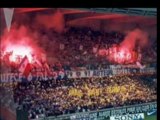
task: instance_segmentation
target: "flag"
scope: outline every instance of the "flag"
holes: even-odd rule
[[[60,50],[63,50],[65,46],[63,45],[65,44],[60,44]]]
[[[41,69],[42,65],[41,62],[39,60],[35,59],[35,61],[37,65],[38,69],[40,67]]]
[[[140,61],[141,61],[142,56],[139,52],[137,60]]]
[[[140,65],[142,64],[138,61],[137,60],[136,64],[139,68],[144,69],[145,67],[145,65]]]
[[[83,45],[80,45],[79,48],[79,50],[83,50]]]
[[[27,57],[26,55],[22,60],[19,66],[19,69],[18,69],[20,73],[21,71],[22,75],[25,75],[23,76],[28,77],[29,74],[31,70],[31,66]]]
[[[96,48],[98,47],[93,47],[93,53],[96,53],[98,49]]]
[[[52,74],[55,80],[58,76],[57,72],[52,72]]]
[[[50,75],[51,73],[51,71],[48,64],[47,63],[46,61],[43,66],[44,66],[45,72],[47,72],[47,75]]]
[[[59,73],[60,77],[61,75],[61,78],[63,78],[65,74],[63,70],[59,71]]]

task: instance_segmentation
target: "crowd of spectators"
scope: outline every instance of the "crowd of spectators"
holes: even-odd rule
[[[0,103],[1,107],[3,107],[8,109],[14,113],[16,113],[16,110],[17,104],[15,104],[15,102],[13,98],[14,93],[13,88],[13,83],[0,83]]]
[[[157,90],[156,85],[153,80],[154,76],[126,76],[122,75],[122,76],[107,77],[99,78],[80,78],[65,80],[40,80],[32,81],[25,83],[19,83],[14,86],[14,98],[15,102],[19,104],[19,108],[29,111],[29,118],[37,118],[41,116],[58,116],[58,115],[89,111],[98,110],[107,108],[120,106],[137,104],[156,101],[157,99]]]
[[[62,38],[59,42],[59,43],[62,47],[64,44],[64,47],[60,48],[62,50],[56,51],[59,53],[55,54],[58,56],[56,56],[63,65],[67,64],[73,68],[78,67],[84,67],[88,69],[92,69],[105,68],[108,64],[109,66],[109,61],[107,61],[105,57],[98,56],[98,50],[101,49],[107,49],[113,45],[114,44],[118,44],[123,40],[124,36],[123,34],[116,32],[106,33],[98,31],[94,31],[88,28],[71,28],[65,33],[64,33]]]
[[[33,119],[42,116],[58,116],[58,115],[97,110],[107,108],[120,106],[137,104],[142,103],[156,101],[157,99],[157,90],[155,82],[151,76],[125,76],[120,76],[92,78],[78,78],[74,79],[72,78],[64,80],[57,80],[52,78],[48,80],[39,79],[28,82],[24,82],[20,83],[15,82],[11,84],[3,83],[2,86],[14,88],[6,91],[12,91],[11,95],[14,95],[14,102],[18,104],[19,108],[28,111],[29,115],[29,118]],[[125,34],[118,32],[112,32],[108,33],[97,31],[92,30],[89,28],[69,28],[66,32],[61,34],[53,32],[53,35],[50,31],[51,37],[55,36],[60,39],[55,39],[56,47],[55,45],[54,57],[59,61],[48,65],[55,71],[66,70],[70,70],[79,67],[87,69],[103,69],[107,68],[111,63],[104,57],[98,55],[97,52],[100,49],[107,49],[115,44],[120,44],[124,40]],[[142,61],[145,63],[149,63],[156,62],[156,42],[153,42],[152,49],[142,50]],[[4,94],[9,94],[3,91],[0,95],[3,104],[8,100],[9,100],[7,104],[12,105],[13,100],[9,98],[3,98]],[[4,63],[1,68],[1,71],[11,72],[16,69],[14,68],[8,70],[9,67]]]
[[[59,62],[67,68],[72,67],[72,68],[79,67],[84,67],[88,69],[102,69],[107,67],[107,65],[112,64],[116,64],[107,60],[106,57],[102,56],[99,56],[98,51],[101,49],[107,49],[115,45],[119,45],[124,39],[126,35],[126,34],[118,32],[108,32],[95,31],[89,28],[74,28],[72,27],[68,29],[68,31],[62,34],[60,40],[55,41],[58,43],[59,43],[59,48],[56,52],[54,57],[58,58]],[[149,63],[156,62],[156,40],[152,40],[154,41],[150,48],[151,49],[141,49],[142,59],[142,61],[141,62],[145,64]],[[139,49],[135,50],[138,51],[138,50]]]
[[[46,52],[48,63],[50,67],[55,69],[59,68],[63,68],[65,70],[69,70],[77,68],[92,69],[104,69],[108,67],[108,65],[113,64],[118,64],[107,60],[105,56],[100,56],[97,52],[101,49],[107,49],[113,46],[118,45],[123,41],[126,35],[126,34],[119,32],[105,32],[92,30],[91,28],[79,28],[69,27],[65,32],[61,33],[57,33],[51,30],[48,32],[46,32],[40,29],[38,32],[41,39],[39,44]],[[156,50],[157,46],[156,41],[155,39],[150,40],[152,41],[149,49],[141,49],[142,58],[141,60],[142,64],[145,64],[156,63],[157,58],[157,54]],[[10,68],[4,63],[6,62],[0,61],[3,63],[0,65],[4,66],[2,71],[8,71],[3,69]],[[15,69],[14,64],[9,71],[14,71]],[[51,56],[52,60],[50,62],[49,60]],[[135,51],[139,51],[138,49]],[[50,44],[51,41],[51,46]],[[135,64],[137,63],[132,63]]]

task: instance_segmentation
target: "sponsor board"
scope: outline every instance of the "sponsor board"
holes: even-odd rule
[[[70,114],[54,117],[56,116],[49,117],[42,119],[38,119],[41,120],[157,120],[157,103],[155,102],[151,102],[153,103],[147,103],[135,105],[125,106],[124,107],[110,108],[96,111],[88,112],[83,112]],[[131,119],[132,118],[134,119]]]
[[[146,113],[148,114],[146,115],[150,116],[156,114],[157,110],[155,109]]]
[[[117,116],[119,115],[110,116],[110,115],[107,117],[102,115],[100,116],[98,115],[98,111],[95,115],[95,112],[93,116],[93,113],[91,117],[87,112],[84,113],[79,113],[77,117],[77,114],[64,115],[55,117],[55,116],[43,118],[39,118],[39,120],[157,120],[157,114],[155,111],[153,114],[149,115],[148,114],[147,112],[142,113],[128,114],[121,115]],[[35,120],[37,120],[36,118]]]
[[[137,114],[129,114],[118,116],[112,116],[111,115],[110,120],[144,120],[144,113],[141,113]]]

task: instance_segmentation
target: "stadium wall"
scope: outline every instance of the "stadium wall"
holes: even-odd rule
[[[90,120],[124,120],[128,117],[130,117],[129,120],[134,120],[132,119],[141,120],[157,120],[157,102],[153,102],[151,103],[146,103],[138,105],[134,105],[121,107],[106,109],[97,111],[89,112],[77,113],[73,114],[63,115],[56,117],[51,117],[39,118],[39,120],[83,120],[81,119]]]

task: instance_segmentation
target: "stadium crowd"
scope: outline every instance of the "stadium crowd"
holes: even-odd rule
[[[14,82],[7,87],[11,87],[14,95],[14,101],[18,104],[19,108],[28,111],[30,120],[42,116],[56,116],[64,114],[68,114],[72,113],[90,111],[120,106],[137,104],[155,101],[157,100],[157,87],[153,80],[152,76],[129,76],[123,75],[121,76],[104,77],[94,78],[72,78],[68,79],[56,80],[54,78],[44,79],[34,79],[29,82],[21,82],[23,83]],[[116,44],[120,44],[126,35],[118,32],[112,32],[108,33],[96,31],[92,30],[88,28],[69,28],[67,32],[59,34],[54,32],[52,33],[50,32],[47,39],[51,39],[52,41],[52,36],[55,36],[59,39],[55,39],[56,46],[55,47],[54,56],[58,61],[54,63],[49,63],[49,67],[54,71],[67,70],[72,70],[78,67],[86,69],[104,69],[108,68],[111,63],[104,57],[98,55],[98,49],[106,49]],[[142,50],[142,57],[143,63],[152,63],[156,62],[156,45],[158,44],[153,43],[152,49]],[[8,71],[4,69],[10,68],[4,63],[2,68],[0,68],[2,72],[3,71],[11,72],[17,70],[13,67]],[[3,98],[3,102],[5,102],[5,97],[4,99],[2,94],[0,97]],[[3,83],[2,86],[8,85],[7,83]],[[12,104],[12,101],[9,101],[8,104]],[[46,51],[50,52],[46,47]]]
[[[16,111],[17,105],[14,100],[13,97],[14,93],[13,88],[13,83],[0,83],[0,101],[1,107],[4,107],[9,109],[14,112]]]
[[[20,108],[29,112],[29,118],[37,118],[41,116],[56,116],[64,114],[68,114],[72,113],[90,111],[113,107],[128,105],[138,104],[143,103],[156,101],[157,99],[156,84],[154,84],[153,77],[147,76],[148,80],[146,80],[146,77],[142,76],[137,77],[133,76],[113,76],[115,77],[92,78],[80,78],[65,80],[40,80],[32,81],[24,83],[18,83],[14,88],[14,98],[16,103],[18,103]]]
[[[116,32],[103,32],[91,30],[90,28],[74,28],[70,27],[69,30],[62,35],[61,34],[61,39],[56,41],[58,44],[59,42],[59,50],[57,50],[55,56],[63,66],[65,69],[72,67],[72,68],[79,67],[84,67],[88,69],[102,69],[107,68],[109,64],[116,64],[107,60],[106,57],[102,56],[99,55],[98,52],[100,49],[107,49],[111,47],[116,45],[118,46],[124,39],[126,35],[124,33]],[[149,63],[156,62],[156,40],[152,40],[154,41],[150,48],[151,49],[141,49],[139,52],[142,54],[143,64],[147,64]],[[138,47],[137,45],[136,51],[138,52]]]
[[[63,69],[65,70],[69,70],[79,68],[94,70],[97,69],[107,69],[110,64],[114,64],[117,65],[117,63],[111,62],[106,59],[106,56],[100,56],[97,52],[101,49],[107,49],[111,47],[116,45],[118,46],[124,39],[126,35],[124,33],[116,32],[106,32],[96,31],[89,28],[77,28],[71,27],[65,32],[61,33],[57,33],[51,30],[48,32],[42,30],[44,29],[40,29],[38,32],[40,37],[44,42],[40,43],[38,43],[46,52],[47,50],[47,56],[49,67],[54,69],[55,70]],[[153,63],[155,64],[157,59],[157,54],[156,50],[157,46],[155,38],[151,44],[150,49],[144,49],[138,50],[138,45],[136,49],[137,53],[139,51],[142,55],[142,61],[141,59],[142,64],[149,65]],[[5,68],[1,71],[8,71],[4,69],[11,67],[10,71],[14,71],[16,70],[14,64],[12,64],[9,66],[3,61],[1,61],[2,65],[1,63],[2,68]],[[47,43],[47,41],[50,45],[50,41],[54,46],[54,48],[52,45],[51,49]],[[55,59],[53,59],[49,60],[50,57]],[[7,61],[7,57],[6,55],[6,59]]]

